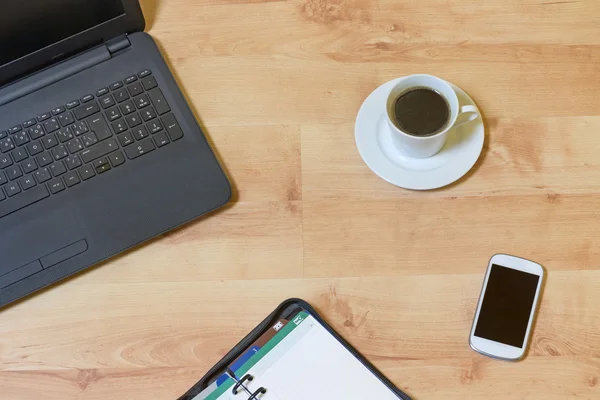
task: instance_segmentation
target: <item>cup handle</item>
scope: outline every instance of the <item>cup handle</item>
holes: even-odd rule
[[[458,116],[457,121],[454,126],[455,128],[464,124],[472,121],[479,117],[479,113],[477,107],[473,105],[464,105],[460,107],[460,111]]]

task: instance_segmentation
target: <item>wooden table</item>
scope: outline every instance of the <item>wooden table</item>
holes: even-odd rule
[[[238,191],[233,202],[221,211],[0,311],[0,399],[151,399],[174,399],[201,377],[222,355],[283,299],[297,295],[309,301],[352,343],[400,387],[419,399],[596,399],[600,397],[600,101],[600,10],[596,1],[300,0],[143,0],[149,30],[162,49]],[[457,183],[439,191],[417,192],[397,188],[376,177],[361,160],[354,143],[354,119],[364,98],[376,87],[392,78],[413,73],[434,73],[464,88],[476,101],[486,116],[486,149],[473,171]],[[507,252],[538,261],[547,268],[548,277],[529,356],[521,363],[505,363],[480,356],[469,348],[467,339],[487,260],[495,252]]]

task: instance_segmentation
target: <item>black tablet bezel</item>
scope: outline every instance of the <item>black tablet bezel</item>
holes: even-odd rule
[[[8,63],[0,66],[0,87],[18,78],[77,53],[100,44],[123,34],[143,31],[145,27],[145,20],[138,0],[121,0],[124,10],[124,14],[70,37]],[[18,41],[18,37],[13,39]]]

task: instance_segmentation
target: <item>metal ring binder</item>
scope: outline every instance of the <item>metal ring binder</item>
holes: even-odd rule
[[[244,390],[245,389],[248,394],[252,393],[244,386],[244,382],[247,381],[251,382],[254,378],[251,374],[246,374],[242,379],[238,380],[235,376],[234,374],[230,374],[230,375],[236,382],[235,386],[233,387],[232,392],[234,395],[238,395],[238,390],[241,386]]]
[[[257,390],[250,396],[248,400],[255,400],[259,394],[263,394],[266,393],[267,390],[264,388],[262,387]]]
[[[227,368],[226,374],[232,379],[233,379],[236,383],[232,389],[232,394],[236,395],[240,392],[237,390],[241,388],[250,396],[247,400],[257,400],[258,395],[266,393],[266,389],[263,387],[261,387],[253,393],[249,390],[247,386],[244,385],[244,382],[248,381],[249,382],[255,378],[249,374],[244,375],[241,379],[238,379],[234,372]]]

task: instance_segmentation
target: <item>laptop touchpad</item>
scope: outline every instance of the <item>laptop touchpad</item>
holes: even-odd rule
[[[24,216],[18,222],[9,226],[4,225],[13,221],[9,218],[0,220],[0,231],[3,232],[0,242],[0,253],[3,259],[0,265],[0,275],[6,274],[30,263],[39,260],[44,268],[54,265],[87,250],[87,244],[83,237],[82,224],[79,214],[76,210],[52,210],[36,218],[29,219]]]

